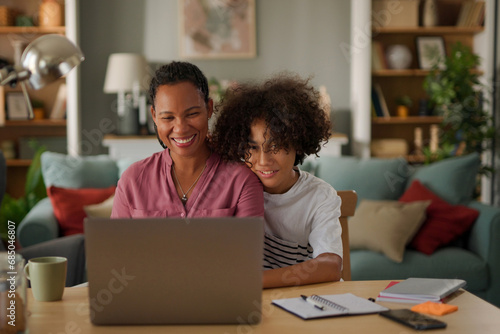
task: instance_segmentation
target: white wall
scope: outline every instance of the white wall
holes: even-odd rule
[[[252,59],[236,60],[192,60],[208,77],[214,76],[220,79],[244,80],[249,79],[262,79],[282,70],[290,70],[305,76],[314,76],[312,81],[315,86],[325,85],[331,96],[333,109],[339,111],[349,109],[349,93],[350,77],[349,60],[344,57],[340,47],[341,43],[348,44],[350,39],[350,1],[340,0],[256,0],[257,57]],[[113,118],[112,106],[115,97],[104,94],[102,90],[107,59],[110,53],[121,52],[143,52],[150,63],[160,64],[179,59],[178,34],[178,0],[86,0],[81,2],[81,46],[88,59],[82,65],[82,84],[83,140],[92,143],[100,130],[99,123],[103,117]],[[342,132],[350,132],[349,123],[342,120],[340,111],[338,124],[343,126],[335,130]],[[93,147],[92,151],[88,152],[83,147],[83,154],[95,154],[104,150],[100,147]]]

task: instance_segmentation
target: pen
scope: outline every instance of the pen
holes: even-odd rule
[[[324,306],[321,305],[309,297],[305,296],[306,295],[301,295],[302,299],[309,303],[315,307],[320,310],[324,310]]]

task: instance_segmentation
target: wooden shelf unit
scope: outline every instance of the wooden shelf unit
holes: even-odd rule
[[[54,104],[57,93],[61,84],[66,82],[65,77],[39,90],[28,89],[31,100],[40,100],[44,105],[45,119],[35,120],[8,120],[7,113],[2,102],[0,113],[0,145],[5,141],[12,141],[14,145],[15,159],[7,159],[7,193],[14,197],[21,197],[24,193],[26,173],[31,163],[31,159],[19,158],[21,138],[36,137],[60,137],[65,141],[67,132],[65,119],[54,120],[48,119]],[[66,35],[66,26],[48,27],[33,26],[29,27],[13,26],[0,26],[0,57],[14,64],[14,50],[13,41],[22,41],[25,46],[40,36],[48,34],[55,34]],[[0,0],[0,5],[9,7],[24,15],[31,16],[37,16],[41,0]],[[0,87],[0,101],[5,101],[6,94],[22,91],[19,86],[14,88],[7,86]]]
[[[429,98],[423,88],[424,80],[430,71],[421,69],[419,67],[415,40],[417,36],[441,36],[445,43],[446,55],[450,54],[452,46],[458,42],[473,49],[475,35],[484,31],[484,27],[480,26],[474,27],[458,27],[454,26],[464,0],[437,0],[438,12],[439,16],[438,21],[439,25],[434,27],[373,27],[372,32],[372,41],[380,43],[385,51],[389,45],[401,44],[407,46],[412,55],[412,61],[408,69],[400,70],[391,69],[373,70],[371,74],[372,83],[380,86],[388,107],[391,118],[373,118],[371,122],[371,140],[391,138],[404,139],[408,142],[409,151],[408,160],[417,163],[421,157],[416,157],[411,154],[415,151],[414,140],[414,131],[415,127],[421,127],[423,131],[424,146],[428,145],[430,137],[430,125],[442,123],[442,118],[437,116],[419,116],[419,105],[421,99],[426,100]],[[396,117],[396,99],[403,95],[408,95],[412,100],[413,104],[409,111],[409,117],[405,118]],[[474,73],[482,75],[484,71],[475,68]]]

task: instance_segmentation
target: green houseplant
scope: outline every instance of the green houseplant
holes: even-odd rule
[[[468,154],[474,152],[480,153],[487,149],[495,133],[491,116],[485,108],[486,101],[483,97],[482,91],[485,87],[479,83],[479,74],[475,70],[480,63],[480,58],[467,47],[460,43],[456,43],[448,56],[438,62],[424,80],[424,88],[428,94],[431,106],[436,114],[444,117],[441,125],[440,146],[437,152],[430,152],[429,148],[425,148],[426,162],[431,162],[452,156]],[[480,171],[481,175],[492,171],[488,166],[483,165]],[[438,66],[444,63],[441,70]]]
[[[17,226],[36,203],[47,196],[46,188],[44,182],[41,170],[41,162],[40,158],[42,153],[46,150],[45,145],[37,148],[36,152],[28,169],[26,177],[25,191],[25,195],[19,198],[12,198],[9,194],[5,194],[0,209],[0,238],[6,241],[8,229],[8,220],[14,222]],[[33,141],[30,145],[36,145]]]

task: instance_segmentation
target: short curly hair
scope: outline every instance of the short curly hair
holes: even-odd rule
[[[155,107],[155,98],[159,87],[163,85],[171,85],[183,82],[191,82],[201,93],[206,104],[209,99],[209,95],[208,80],[201,70],[195,65],[187,62],[173,61],[165,65],[164,65],[157,69],[154,76],[151,80],[149,90],[149,101],[153,108]]]
[[[321,148],[321,143],[327,141],[331,134],[331,125],[329,119],[319,104],[319,92],[309,83],[310,79],[304,79],[295,74],[282,72],[261,84],[255,83],[241,84],[229,90],[216,109],[218,116],[211,140],[214,150],[221,155],[224,160],[231,161],[249,161],[251,155],[250,150],[249,138],[251,133],[251,126],[254,121],[259,119],[264,120],[267,126],[266,135],[266,143],[272,143],[275,150],[294,148],[297,152],[294,165],[301,164],[308,155],[317,154]]]

